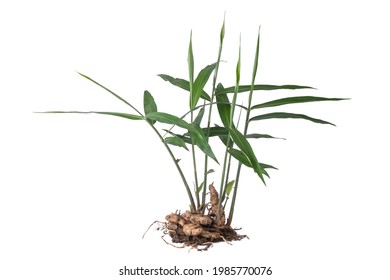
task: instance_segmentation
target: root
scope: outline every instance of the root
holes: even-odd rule
[[[225,213],[223,207],[218,210],[218,194],[213,185],[210,185],[210,204],[211,206],[207,215],[187,211],[181,214],[180,212],[172,213],[166,216],[166,221],[163,225],[164,236],[162,238],[166,243],[174,247],[179,248],[189,247],[201,251],[205,251],[217,242],[224,242],[232,246],[231,241],[236,241],[248,237],[245,235],[239,235],[230,225],[226,225]],[[164,238],[165,235],[170,235],[172,243],[167,242]],[[152,225],[159,222],[154,222],[149,226],[148,231]],[[180,243],[183,245],[176,246],[175,243]]]
[[[212,183],[209,187],[210,193],[210,199],[211,209],[211,213],[215,215],[215,223],[218,225],[224,225],[226,221],[225,214],[224,210],[222,206],[218,207],[219,198],[218,193]]]

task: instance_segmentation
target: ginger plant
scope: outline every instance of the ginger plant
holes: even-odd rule
[[[277,169],[271,165],[260,162],[250,143],[251,139],[276,138],[267,134],[249,133],[249,125],[261,120],[290,118],[307,120],[316,123],[333,125],[332,123],[305,115],[285,112],[277,112],[262,114],[255,114],[259,109],[277,107],[290,104],[325,101],[340,101],[346,98],[331,98],[311,96],[296,96],[277,99],[253,105],[253,93],[258,92],[276,90],[309,90],[314,88],[308,86],[256,84],[255,81],[258,67],[260,38],[260,28],[257,36],[252,75],[250,85],[241,85],[241,37],[239,43],[239,49],[236,67],[236,78],[234,86],[224,87],[221,83],[217,83],[225,32],[225,20],[219,34],[219,47],[216,62],[206,66],[196,76],[194,71],[195,63],[192,45],[192,31],[190,37],[187,60],[188,66],[188,79],[175,78],[169,75],[163,74],[157,76],[189,93],[189,107],[183,105],[183,116],[178,116],[160,111],[151,93],[145,89],[143,97],[144,105],[143,112],[126,100],[106,87],[84,74],[78,73],[83,77],[105,90],[116,98],[130,107],[131,112],[65,111],[50,111],[44,113],[92,113],[115,116],[132,120],[145,121],[161,141],[179,174],[189,199],[189,212],[169,214],[166,218],[165,230],[172,238],[172,242],[179,242],[196,247],[220,241],[237,240],[243,238],[231,226],[234,214],[242,165],[253,170],[265,186],[265,177],[269,177],[267,169]],[[190,189],[189,176],[184,174],[179,161],[172,150],[173,145],[188,150],[192,163],[194,188]],[[217,163],[220,170],[219,191],[211,183],[207,189],[209,174],[215,171],[209,167],[209,159]],[[214,153],[209,140],[214,137],[219,137],[224,148],[224,153],[218,156]],[[237,104],[237,98],[244,93],[248,93],[247,102],[241,105]],[[213,111],[217,107],[220,125],[215,124]],[[212,75],[211,95],[204,90]],[[210,190],[210,203],[206,202],[207,190]],[[160,124],[169,125],[162,130],[159,128]],[[184,129],[185,133],[176,132],[177,128]],[[200,159],[200,151],[203,155],[203,163]],[[202,173],[198,167],[203,167]],[[243,122],[241,116],[244,111]]]

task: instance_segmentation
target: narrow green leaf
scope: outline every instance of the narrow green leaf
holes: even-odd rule
[[[225,189],[226,193],[226,197],[230,197],[229,196],[233,188],[235,180],[231,180],[233,181],[228,182]]]
[[[230,150],[229,148],[229,153],[237,160],[244,165],[248,167],[253,168],[252,164],[250,160],[242,151],[235,149],[231,148]],[[269,175],[265,169],[266,168],[272,168],[272,166],[265,164],[259,163],[259,164],[261,168],[260,172],[268,177],[269,177]],[[274,169],[276,169],[275,167]]]
[[[237,160],[246,166],[252,168],[252,165],[250,159],[241,151],[237,149],[231,148],[228,151],[230,155],[231,155]]]
[[[236,84],[239,84],[241,71],[241,35],[240,33],[239,48],[239,55],[236,67]]]
[[[220,136],[227,136],[228,134],[228,130],[224,127],[215,126],[215,127],[206,128],[202,128],[203,133],[204,133],[206,136],[208,131],[209,133],[209,137]],[[190,134],[186,133],[183,135],[184,137],[189,135]]]
[[[195,144],[208,156],[210,157],[218,163],[218,161],[215,156],[205,137],[201,128],[195,125],[192,125],[180,118],[170,114],[161,112],[151,112],[146,115],[147,118],[153,120],[164,123],[177,125],[182,128],[186,129],[190,132],[190,136],[194,139]]]
[[[247,133],[246,138],[251,138],[255,139],[264,138],[274,139],[278,139],[287,140],[284,138],[274,137],[270,135],[266,134],[251,133],[253,134],[248,134]]]
[[[225,33],[225,14],[224,16],[223,25],[222,25],[220,33],[220,45],[222,45],[224,39]]]
[[[260,37],[260,26],[259,28],[257,40],[256,49],[255,55],[254,64],[252,75],[252,81],[251,86],[254,86],[254,83],[257,72],[258,66],[259,55]],[[251,92],[253,92],[253,88],[251,88]]]
[[[194,121],[194,123],[198,125],[199,127],[200,125],[204,115],[205,110],[203,106],[199,111],[198,115],[197,116]]]
[[[320,119],[316,119],[302,114],[298,114],[281,112],[277,112],[273,113],[270,113],[256,116],[250,119],[250,121],[264,120],[267,119],[282,119],[286,118],[303,119],[317,123],[324,124],[329,124],[335,126],[334,124]]]
[[[177,78],[164,74],[159,74],[158,76],[162,78],[165,81],[167,81],[173,85],[183,89],[187,91],[190,91],[190,88],[189,81],[183,79]],[[207,100],[207,101],[211,101],[211,99],[209,95],[203,90],[202,90],[201,94],[201,98]]]
[[[165,129],[163,129],[163,130],[171,135],[181,138],[185,143],[190,144],[191,144],[191,140],[188,133],[184,134],[189,136],[179,135],[181,134],[176,134],[169,130]]]
[[[200,193],[204,186],[204,182],[203,181],[197,189],[197,193]]]
[[[273,169],[277,170],[279,169],[271,165],[263,163],[259,163],[263,168],[264,169]]]
[[[192,30],[190,36],[190,41],[188,51],[188,60],[189,78],[190,96],[190,108],[191,110],[197,105],[193,103],[193,102],[195,98],[194,96],[195,94],[193,85],[194,81],[194,59],[192,45]]]
[[[173,115],[167,113],[159,112],[151,112],[145,115],[149,119],[157,121],[162,123],[173,124],[185,129],[189,130],[193,127],[191,125],[182,119]]]
[[[164,140],[166,143],[180,147],[181,147],[187,150],[188,152],[188,149],[185,142],[182,138],[175,136],[171,136],[173,137],[166,137]]]
[[[197,193],[200,193],[204,186],[204,182],[203,181],[197,189]],[[213,173],[216,172],[212,169],[211,169],[207,171],[206,175],[211,174],[209,173]]]
[[[253,89],[254,91],[261,90],[279,90],[286,89],[290,90],[301,89],[315,89],[315,88],[307,86],[291,85],[277,85],[257,84],[259,85],[254,85]],[[225,88],[218,90],[217,90],[216,94],[223,94],[234,93],[235,86],[232,87]],[[240,87],[238,91],[239,93],[243,92],[247,92],[251,90],[251,85],[240,85]]]
[[[230,134],[234,142],[240,149],[248,158],[249,159],[253,169],[258,175],[265,185],[265,182],[263,176],[264,171],[262,167],[260,166],[258,161],[256,157],[250,144],[243,134],[242,134],[235,128],[233,127],[228,130],[230,130]]]
[[[118,95],[109,89],[97,82],[91,78],[79,72],[76,72],[80,75],[90,81],[94,83],[108,92],[129,106],[139,114],[142,115],[135,107],[123,98]]]
[[[219,164],[219,163],[212,150],[207,140],[205,135],[202,130],[198,125],[194,124],[192,127],[197,131],[195,132],[192,130],[190,130],[190,135],[193,140],[194,138],[194,144],[198,146],[204,153],[215,161]]]
[[[145,114],[147,114],[153,112],[157,112],[157,106],[152,95],[151,95],[149,91],[145,90],[147,91],[144,91],[144,110]],[[152,124],[156,123],[154,122],[156,121],[149,120],[147,121],[151,123]]]
[[[190,109],[193,109],[197,104],[202,94],[204,88],[211,75],[215,68],[217,64],[218,63],[214,63],[205,67],[205,68],[200,71],[196,79],[195,80],[193,85],[192,106]]]
[[[227,137],[229,136],[227,132],[228,130],[226,128],[215,125],[216,129],[215,130],[215,136],[218,136],[221,141],[222,141],[225,146],[227,146],[228,142],[230,143],[229,144],[228,148],[232,148],[234,143],[233,142],[231,139],[231,137],[229,141],[228,141],[229,138]],[[213,133],[213,129],[212,128],[211,133]],[[227,131],[226,132],[226,135],[225,132],[223,130]]]
[[[223,124],[226,128],[230,127],[230,114],[231,108],[230,101],[227,95],[225,94],[218,94],[217,96],[216,94],[217,107],[219,114],[220,117]],[[223,88],[222,84],[218,84],[217,89],[217,91],[220,90],[224,89]]]
[[[47,111],[45,112],[38,112],[41,113],[55,113],[78,114],[98,114],[115,116],[133,120],[143,120],[144,118],[144,117],[126,113],[114,112],[107,112],[89,111]]]
[[[255,105],[250,108],[253,109],[257,109],[262,108],[279,106],[288,104],[303,103],[309,102],[328,101],[333,101],[348,100],[345,98],[327,98],[323,97],[307,96],[298,96],[294,97],[291,97],[274,100],[260,104]]]

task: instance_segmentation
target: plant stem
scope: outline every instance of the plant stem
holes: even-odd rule
[[[260,26],[259,28],[257,41],[256,50],[253,71],[252,75],[251,88],[248,99],[248,106],[245,123],[244,130],[244,134],[242,134],[246,137],[249,124],[249,120],[251,109],[251,107],[253,92],[254,85],[257,72],[258,64],[259,47],[260,37]],[[232,221],[234,213],[238,186],[242,164],[239,162],[237,170],[236,178],[235,183],[231,205],[229,215],[227,220],[227,224],[230,225]]]
[[[240,34],[239,55],[236,67],[236,82],[234,91],[234,95],[232,101],[230,109],[230,113],[229,128],[227,142],[225,153],[224,162],[221,181],[220,192],[218,203],[218,208],[217,219],[219,220],[220,216],[220,212],[222,201],[223,196],[224,198],[223,190],[223,186],[225,179],[225,173],[227,157],[230,143],[230,130],[234,128],[233,118],[234,116],[235,107],[237,99],[237,95],[239,88],[240,79],[241,59],[241,34]]]
[[[188,196],[190,200],[191,210],[194,211],[196,210],[196,206],[192,195],[191,190],[185,177],[180,167],[176,158],[168,145],[164,140],[164,139],[157,129],[154,126],[154,125],[148,122],[147,122],[158,136],[164,145],[172,159],[178,171],[186,189]]]
[[[212,93],[209,110],[207,124],[207,131],[206,138],[208,142],[209,140],[210,128],[211,124],[212,106],[215,96],[216,88],[216,83],[218,74],[219,66],[221,60],[221,56],[225,31],[225,15],[224,17],[223,24],[221,28],[220,35],[220,42],[219,46],[217,63],[214,71],[212,87]],[[205,156],[204,165],[204,183],[202,193],[202,201],[201,205],[202,213],[204,213],[206,207],[205,206],[206,194],[207,186],[208,158],[209,157]]]
[[[195,205],[193,197],[191,191],[183,173],[176,159],[168,145],[164,140],[164,139],[157,129],[156,129],[152,123],[148,122],[148,121],[142,113],[131,104],[123,98],[118,95],[106,87],[87,76],[81,73],[77,72],[78,74],[94,83],[102,88],[130,107],[135,111],[150,125],[153,130],[158,136],[163,143],[175,164],[176,167],[182,179],[188,195],[190,200],[191,207],[195,210]]]
[[[191,137],[191,146],[193,165],[194,174],[195,186],[195,190],[197,206],[196,209],[197,211],[200,207],[200,203],[199,194],[197,191],[198,186],[199,187],[197,171],[196,157],[194,139],[193,141],[193,137]],[[193,123],[193,110],[191,110],[191,123]]]

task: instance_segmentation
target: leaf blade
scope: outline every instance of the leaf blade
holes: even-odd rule
[[[185,141],[181,138],[177,136],[176,136],[165,137],[164,141],[169,144],[172,145],[184,148],[184,150],[185,148],[188,152],[189,150],[186,145]]]
[[[210,76],[215,69],[217,62],[213,64],[208,65],[200,71],[194,82],[193,87],[193,96],[192,105],[191,109],[193,109],[197,104],[202,94],[204,88],[210,77]]]
[[[37,112],[40,113],[45,113],[64,114],[98,114],[115,116],[133,120],[144,120],[144,117],[126,113],[114,112],[93,111],[47,111],[45,112]]]
[[[176,86],[187,91],[190,91],[190,88],[189,81],[179,78],[175,78],[169,75],[163,74],[159,74],[158,76],[163,79],[163,80],[168,82],[175,86]],[[211,99],[209,95],[203,90],[202,90],[201,94],[201,98],[207,100],[207,101],[211,101]]]
[[[236,128],[232,127],[230,129],[229,127],[230,135],[234,142],[246,156],[247,156],[251,163],[253,169],[258,175],[265,185],[265,183],[263,175],[264,171],[262,167],[260,166],[258,161],[250,144],[247,140],[245,136],[239,132]]]
[[[281,90],[285,89],[287,90],[306,89],[315,89],[315,88],[307,86],[291,85],[276,85],[262,84],[258,84],[253,86],[253,91],[265,90],[269,91],[270,90]],[[225,88],[218,91],[217,90],[217,94],[223,94],[234,93],[235,86],[232,87]],[[251,89],[251,85],[240,85],[240,87],[238,91],[239,93],[244,92],[250,91]]]
[[[262,134],[254,133],[250,133],[252,134],[248,134],[247,133],[246,138],[258,139],[260,138],[273,139],[277,139],[286,140],[285,138],[275,137],[268,134]]]
[[[218,161],[213,152],[204,134],[200,127],[188,123],[184,120],[180,118],[170,114],[161,112],[153,112],[146,115],[148,119],[156,120],[156,121],[168,124],[173,124],[185,129],[186,129],[190,132],[190,136],[194,139],[195,144],[208,156],[214,160],[218,163]]]
[[[252,106],[251,109],[255,109],[271,107],[280,106],[289,104],[304,103],[310,102],[329,101],[336,101],[347,100],[347,98],[330,98],[311,96],[297,96],[293,97],[290,97],[278,99],[263,103]]]
[[[217,94],[216,96],[217,106],[218,112],[221,120],[224,126],[227,128],[230,126],[230,116],[231,106],[230,101],[227,95],[225,94]],[[222,90],[223,88],[222,84],[218,84],[217,89],[218,91],[218,89]]]
[[[157,112],[157,106],[153,97],[149,91],[145,90],[144,93],[144,111],[145,115],[152,112]],[[157,121],[150,120],[146,120],[152,124],[153,124]]]
[[[253,121],[269,119],[282,119],[289,118],[298,119],[302,119],[314,122],[315,123],[325,124],[329,124],[335,126],[335,124],[319,119],[313,118],[306,115],[300,114],[291,113],[281,112],[276,112],[274,113],[270,113],[256,116],[251,118],[249,121]]]

